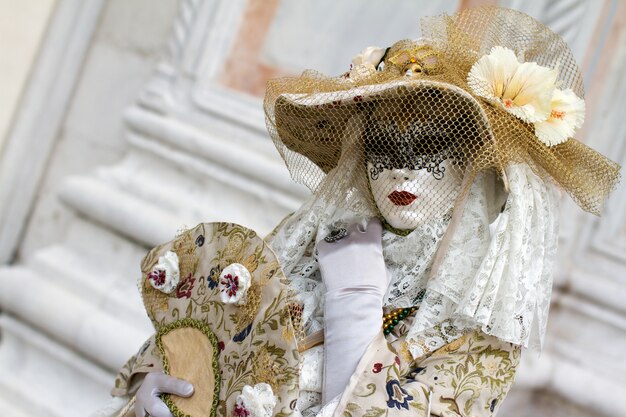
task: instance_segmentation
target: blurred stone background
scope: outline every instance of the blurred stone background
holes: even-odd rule
[[[114,373],[151,333],[136,287],[140,260],[148,248],[172,238],[178,229],[204,221],[225,220],[242,223],[264,234],[308,196],[306,190],[292,183],[265,130],[261,101],[266,79],[314,68],[330,74],[345,72],[352,56],[368,45],[386,46],[399,39],[418,36],[418,17],[483,4],[498,4],[523,10],[546,23],[571,45],[585,75],[588,114],[580,139],[624,165],[626,161],[626,77],[626,0],[500,0],[395,1],[357,0],[0,0],[0,415],[12,417],[83,417],[106,402]],[[564,197],[561,246],[546,349],[540,358],[528,351],[515,387],[500,414],[504,417],[549,416],[626,416],[626,185],[622,183],[607,205],[601,219],[585,213]]]

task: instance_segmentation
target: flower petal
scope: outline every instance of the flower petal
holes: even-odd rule
[[[535,123],[535,133],[542,142],[549,146],[553,146],[564,142],[574,135],[575,131],[581,127],[584,121],[585,113],[585,104],[584,100],[580,98],[570,89],[563,90],[555,89],[551,101],[551,112],[547,120]]]
[[[515,115],[525,121],[530,122],[538,122],[547,119],[551,111],[551,100],[558,74],[556,70],[551,69],[539,65],[534,62],[520,64],[511,78],[503,93],[502,98],[505,103],[507,99],[512,100],[513,105],[508,110]]]
[[[520,65],[514,53],[511,49],[499,46],[495,46],[488,55],[481,57],[472,67],[468,75],[468,83],[476,95],[488,99],[500,99],[505,89],[518,66]]]
[[[352,64],[356,66],[359,65],[364,65],[368,64],[374,66],[378,65],[385,53],[385,49],[380,47],[372,46],[367,47],[352,59]]]
[[[480,58],[472,67],[467,78],[468,84],[475,94],[486,99],[527,122],[537,122],[547,119],[550,114],[551,108],[550,102],[558,74],[556,70],[541,66],[534,62],[519,63],[513,51],[505,47],[497,46],[492,48],[490,53]]]

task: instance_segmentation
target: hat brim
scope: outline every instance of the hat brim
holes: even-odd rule
[[[305,156],[326,173],[336,166],[341,156],[344,131],[351,117],[360,112],[369,104],[389,99],[390,97],[404,98],[432,120],[443,119],[451,119],[462,115],[471,117],[479,134],[493,142],[493,136],[487,114],[480,104],[470,93],[455,85],[436,81],[420,79],[401,79],[382,84],[361,86],[339,91],[318,93],[292,94],[282,94],[277,98],[275,106],[275,121],[278,134],[282,142],[289,150]],[[454,106],[458,111],[450,111],[450,105]]]

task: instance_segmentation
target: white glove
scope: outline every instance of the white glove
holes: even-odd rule
[[[165,374],[160,372],[151,372],[146,375],[136,395],[136,400],[134,408],[136,417],[145,417],[147,414],[152,417],[173,417],[168,407],[160,400],[159,395],[164,393],[171,394],[183,397],[188,397],[192,395],[194,391],[193,386],[188,382]]]
[[[375,335],[382,330],[382,316],[383,298],[389,282],[382,251],[382,225],[378,219],[372,219],[368,223],[364,231],[360,225],[354,224],[347,229],[347,236],[331,243],[323,240],[317,244],[318,260],[323,281],[327,290],[325,298],[325,335],[324,339],[325,351],[324,370],[323,403],[328,402],[344,391],[361,358]]]

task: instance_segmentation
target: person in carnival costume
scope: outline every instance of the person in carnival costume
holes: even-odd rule
[[[295,180],[310,187],[313,196],[263,240],[245,227],[224,223],[204,223],[153,249],[142,262],[141,288],[146,308],[158,331],[119,373],[113,393],[124,407],[101,415],[204,416],[268,417],[305,416],[495,416],[511,386],[523,347],[541,349],[549,306],[558,233],[559,190],[565,190],[583,210],[596,214],[619,180],[619,166],[572,137],[584,121],[585,105],[581,74],[566,43],[537,20],[514,10],[486,6],[422,20],[422,39],[400,41],[387,48],[368,48],[355,58],[349,71],[335,78],[308,70],[300,76],[269,81],[264,104],[268,130]]]

